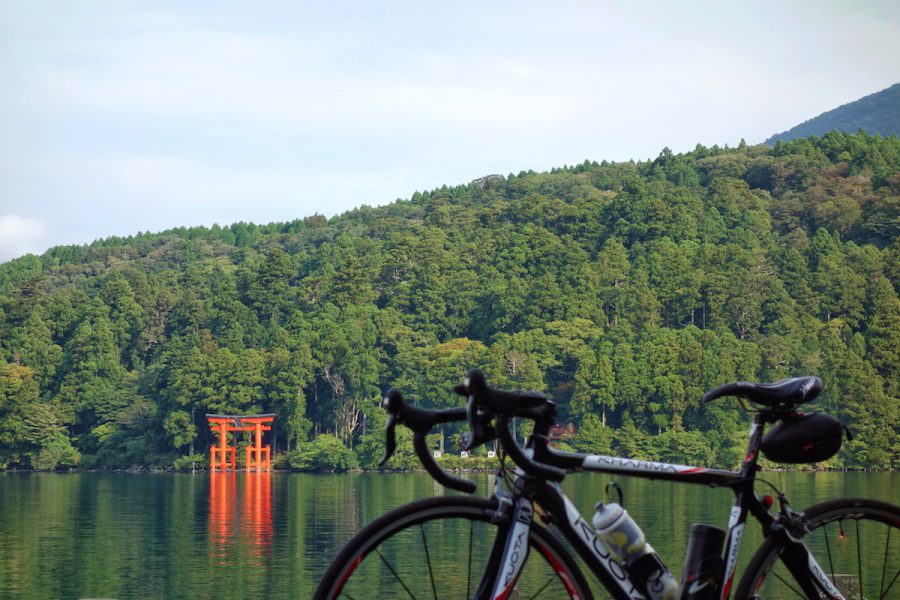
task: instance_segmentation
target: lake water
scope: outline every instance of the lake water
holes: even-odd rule
[[[48,473],[0,473],[0,598],[309,598],[332,556],[355,531],[387,510],[414,499],[447,493],[425,474],[369,474],[323,475],[237,472],[212,474]],[[727,490],[621,478],[625,504],[674,573],[679,573],[690,524],[699,520],[725,528],[733,495]],[[765,473],[762,477],[787,492],[795,508],[841,496],[865,496],[898,502],[900,473]],[[567,478],[564,488],[588,520],[610,477],[584,474]],[[759,541],[758,526],[749,523],[742,553],[745,563]],[[491,479],[478,474],[479,494],[487,495]]]

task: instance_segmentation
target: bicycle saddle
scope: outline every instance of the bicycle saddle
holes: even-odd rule
[[[773,408],[785,408],[811,401],[821,392],[823,385],[820,378],[812,376],[786,379],[770,384],[746,382],[738,382],[726,384],[712,389],[703,396],[702,402],[708,402],[723,396],[737,396],[745,398],[751,402]]]

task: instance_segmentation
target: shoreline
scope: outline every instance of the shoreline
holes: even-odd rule
[[[54,470],[14,469],[1,470],[1,474],[30,473],[53,473],[58,474],[81,473],[127,473],[131,474],[204,473],[212,473],[208,467],[192,469],[156,468],[142,466],[126,469],[84,469],[74,468]],[[301,473],[322,475],[341,474],[383,474],[387,475],[396,474],[427,473],[426,469],[369,469],[358,468],[341,471],[330,470],[310,471],[291,469],[273,469],[267,472],[282,474]],[[900,469],[889,468],[885,469],[875,469],[859,467],[826,467],[822,468],[784,468],[760,469],[759,473],[779,473],[784,472],[797,473],[891,473],[900,471]],[[494,473],[497,469],[471,468],[449,468],[444,470],[450,473]],[[248,471],[239,467],[235,470],[215,471],[225,473],[266,472],[264,471]]]

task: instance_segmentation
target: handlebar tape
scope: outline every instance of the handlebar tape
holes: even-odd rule
[[[463,386],[458,386],[454,389],[458,394],[475,396],[479,402],[496,414],[505,414],[521,416],[528,416],[529,412],[546,404],[548,399],[545,394],[538,392],[524,392],[500,390],[487,385],[483,372],[477,369],[471,369]]]
[[[566,474],[565,471],[554,466],[536,463],[523,452],[521,448],[514,439],[510,430],[510,423],[508,415],[498,415],[496,418],[497,425],[496,430],[506,452],[511,459],[526,473],[532,476],[558,482],[563,480]]]
[[[416,453],[426,470],[437,482],[446,487],[467,493],[471,493],[475,491],[477,486],[473,481],[455,477],[450,475],[441,469],[434,460],[428,449],[424,432],[416,432],[414,436],[414,448]]]
[[[398,389],[390,389],[384,397],[383,406],[390,414],[386,430],[386,447],[385,452],[379,464],[383,465],[390,457],[396,448],[395,431],[395,424],[399,422],[414,431],[414,450],[427,472],[437,481],[446,487],[469,493],[475,492],[476,486],[474,482],[449,475],[438,466],[428,449],[425,437],[435,424],[466,420],[467,411],[464,407],[441,410],[431,410],[407,405]]]

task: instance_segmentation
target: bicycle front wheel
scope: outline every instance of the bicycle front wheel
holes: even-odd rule
[[[477,498],[454,496],[430,498],[411,503],[385,514],[355,535],[337,555],[320,582],[314,597],[318,600],[374,598],[388,599],[401,598],[469,599],[476,593],[494,541],[500,528],[491,519],[496,502]],[[533,522],[530,535],[530,552],[511,598],[583,599],[591,597],[588,586],[571,555],[540,525]]]
[[[848,600],[879,600],[900,598],[900,508],[877,500],[847,498],[824,502],[805,510],[809,530],[802,541],[834,587]],[[763,544],[750,561],[738,587],[736,598],[740,600],[748,599],[773,600],[808,598],[780,558],[786,547],[771,536]],[[818,600],[832,597],[822,592],[812,597]]]

